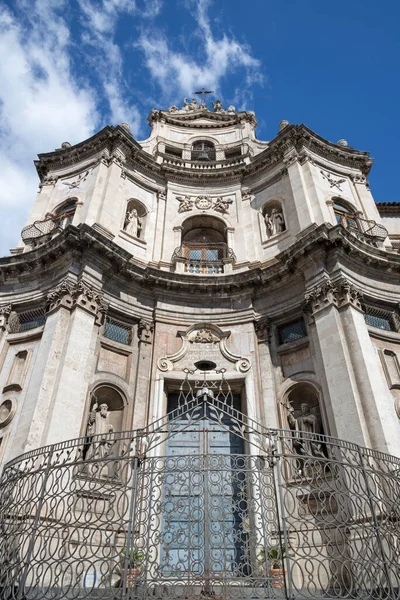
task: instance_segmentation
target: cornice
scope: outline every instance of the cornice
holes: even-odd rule
[[[367,268],[367,275],[381,281],[384,273],[388,279],[397,280],[400,272],[400,255],[389,253],[364,243],[340,226],[330,227],[324,224],[308,232],[286,250],[277,255],[273,263],[265,266],[261,264],[248,270],[221,275],[200,276],[166,271],[137,262],[131,254],[90,226],[84,225],[77,227],[70,225],[61,233],[47,243],[32,251],[0,259],[0,276],[3,284],[8,284],[10,289],[14,289],[16,282],[22,290],[25,282],[31,290],[33,281],[40,288],[40,282],[43,278],[56,280],[56,274],[60,272],[60,262],[56,263],[56,259],[63,260],[64,266],[73,263],[78,265],[83,258],[97,264],[107,280],[120,277],[146,291],[152,298],[159,293],[174,296],[178,292],[191,298],[193,295],[210,296],[217,294],[221,297],[249,297],[257,290],[261,290],[276,284],[297,272],[301,274],[315,252],[321,253],[324,261],[330,252],[337,253],[340,260],[353,263],[351,267],[359,272]]]
[[[256,126],[256,120],[253,113],[244,111],[233,114],[218,112],[212,112],[208,110],[199,110],[184,112],[176,112],[172,113],[164,110],[153,110],[148,117],[150,123],[161,120],[171,125],[186,128],[197,128],[201,129],[214,128],[224,128],[236,126],[243,121],[249,122]],[[197,121],[206,119],[209,123],[197,123]]]

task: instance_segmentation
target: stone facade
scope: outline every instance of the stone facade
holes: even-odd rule
[[[39,156],[36,165],[41,184],[19,246],[0,261],[0,459],[4,462],[35,448],[86,434],[95,399],[98,406],[107,405],[107,420],[114,430],[141,428],[166,414],[168,396],[191,370],[194,376],[206,367],[214,379],[222,369],[233,390],[242,395],[242,410],[264,426],[288,428],[300,419],[300,406],[307,403],[320,432],[400,456],[400,301],[399,272],[400,209],[396,203],[375,204],[366,179],[372,164],[368,153],[355,150],[342,141],[335,145],[305,127],[282,122],[277,136],[268,143],[255,139],[256,115],[214,105],[214,110],[187,102],[182,109],[154,110],[150,113],[151,136],[143,142],[134,141],[126,124],[105,128],[87,141]]]

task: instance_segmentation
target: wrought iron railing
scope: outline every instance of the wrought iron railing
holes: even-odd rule
[[[340,218],[339,223],[354,234],[362,239],[372,242],[378,241],[381,242],[385,240],[388,235],[388,232],[384,226],[375,222],[374,220],[369,220],[359,216],[353,216],[350,218],[345,215],[341,215]]]
[[[51,217],[42,220],[38,220],[31,224],[23,228],[21,235],[22,240],[26,243],[29,243],[36,240],[48,235],[54,231],[57,227],[59,223],[54,220],[55,219]]]
[[[400,591],[400,459],[330,437],[300,431],[266,429],[203,389],[164,418],[143,430],[89,436],[32,451],[7,463],[0,484],[0,597],[9,600],[160,598],[219,598],[262,599],[277,598],[399,599]],[[182,440],[195,440],[199,436],[212,435],[216,441],[226,432],[243,440],[245,453],[205,452],[194,453]],[[173,437],[176,451],[168,455],[165,450]]]
[[[132,338],[132,326],[115,319],[107,315],[104,326],[103,335],[107,338],[118,342],[126,345],[130,345]]]
[[[224,272],[224,265],[235,260],[235,255],[233,250],[224,242],[187,242],[175,249],[172,259],[173,264],[177,261],[184,262],[184,272],[196,274],[218,274]]]
[[[25,311],[19,312],[13,311],[11,312],[8,323],[8,328],[10,333],[19,333],[39,327],[45,324],[47,316],[45,307],[40,307]]]

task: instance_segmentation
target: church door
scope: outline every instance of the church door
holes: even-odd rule
[[[188,575],[201,578],[224,576],[243,575],[246,561],[246,535],[243,525],[246,501],[245,477],[243,469],[244,440],[233,433],[233,423],[231,417],[224,415],[220,424],[209,419],[209,412],[213,408],[205,404],[199,408],[204,414],[192,422],[190,412],[172,424],[177,432],[169,437],[166,443],[166,457],[163,499],[161,570],[164,576],[171,577]],[[168,413],[178,408],[178,395],[169,395]],[[240,410],[240,396],[233,396],[233,407]]]

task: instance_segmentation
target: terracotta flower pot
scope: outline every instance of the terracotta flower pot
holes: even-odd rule
[[[136,579],[140,576],[141,572],[141,568],[129,568],[127,571],[126,583],[126,587],[129,588],[133,588],[135,585]]]
[[[279,568],[271,568],[269,572],[271,579],[272,588],[276,589],[280,589],[283,587],[284,581],[284,573],[283,569]]]

